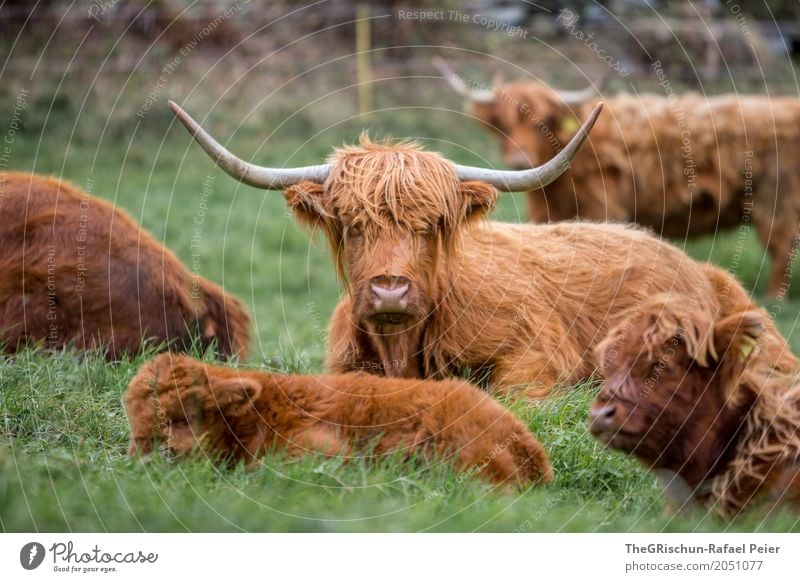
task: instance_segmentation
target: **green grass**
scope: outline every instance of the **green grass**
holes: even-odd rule
[[[156,458],[143,463],[126,458],[127,426],[119,396],[142,360],[110,365],[92,355],[53,354],[32,350],[0,360],[0,529],[51,531],[635,531],[798,530],[796,518],[789,514],[765,520],[756,512],[729,525],[705,516],[666,518],[655,482],[635,461],[601,447],[586,433],[586,411],[596,388],[590,385],[576,387],[539,405],[517,403],[512,407],[548,449],[558,477],[552,486],[512,494],[497,492],[479,481],[462,481],[447,465],[389,459],[378,464],[355,461],[345,464],[312,456],[293,461],[268,456],[258,468],[223,470],[201,458],[179,464]],[[328,317],[341,292],[325,247],[311,242],[287,215],[280,193],[258,191],[239,185],[220,173],[178,127],[166,132],[168,116],[153,114],[136,133],[131,123],[112,126],[100,141],[98,126],[90,123],[72,136],[72,123],[33,128],[17,136],[11,161],[16,169],[61,175],[128,210],[131,214],[188,263],[192,257],[192,224],[201,219],[203,232],[199,246],[201,272],[244,299],[254,317],[256,339],[250,366],[270,366],[287,371],[322,371]],[[291,118],[266,145],[253,128],[238,132],[230,147],[246,155],[262,147],[256,159],[263,162],[315,163],[346,137],[353,139],[363,123],[359,119],[331,128],[307,144],[303,140],[320,121],[309,116]],[[485,152],[490,162],[499,164],[495,144],[456,113],[443,112],[435,125],[457,146],[441,142],[432,146],[460,162],[479,162],[474,152]],[[750,236],[737,272],[748,287],[763,290],[767,265],[760,244]],[[401,123],[397,114],[379,114],[371,123],[399,135],[433,135],[429,116],[410,112]],[[686,244],[693,257],[729,266],[735,236],[729,234]],[[793,331],[800,301],[788,298],[772,307],[779,325],[799,354],[800,338]],[[523,220],[523,198],[505,195],[494,217],[505,220]],[[211,125],[222,139],[228,136],[231,126],[216,118]],[[210,174],[214,193],[202,203],[203,185]]]

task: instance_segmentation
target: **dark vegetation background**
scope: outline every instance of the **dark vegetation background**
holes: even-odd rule
[[[536,78],[570,90],[602,78],[609,68],[555,20],[565,6],[580,16],[580,28],[632,72],[628,77],[613,76],[604,93],[662,91],[649,65],[660,59],[675,91],[798,94],[794,58],[800,47],[798,2],[494,2],[247,2],[151,0],[90,2],[12,0],[0,4],[0,133],[12,142],[2,168],[61,176],[126,210],[184,260],[243,299],[253,314],[257,341],[248,365],[291,371],[322,371],[328,318],[341,292],[324,245],[312,243],[286,214],[281,194],[242,187],[217,170],[165,108],[174,98],[242,158],[276,166],[318,163],[337,145],[354,141],[364,127],[379,136],[411,137],[459,162],[503,166],[495,140],[464,115],[463,105],[433,70],[429,58],[443,55],[471,78]],[[513,495],[495,493],[483,484],[463,481],[447,466],[397,460],[342,462],[311,457],[289,462],[275,455],[254,471],[217,469],[204,458],[176,465],[157,458],[143,465],[125,458],[127,427],[119,396],[142,359],[110,366],[97,357],[33,351],[0,362],[0,530],[216,531],[223,530],[531,531],[797,529],[793,515],[765,518],[757,512],[728,526],[704,516],[676,519],[662,517],[660,495],[651,478],[632,461],[598,447],[585,430],[586,411],[595,389],[592,385],[572,387],[544,404],[512,404],[550,451],[558,476],[554,486]],[[759,294],[766,282],[768,260],[752,235],[738,261],[734,232],[696,240],[675,242],[694,256],[733,269],[746,286]],[[796,350],[800,345],[794,332],[799,304],[796,279],[792,295],[768,306]],[[371,36],[369,77],[358,77],[355,20],[368,18]],[[492,219],[524,221],[523,195],[506,195]],[[512,35],[470,22],[476,14],[525,32]],[[401,19],[400,10],[443,10],[444,19]],[[367,81],[373,108],[361,113],[358,81]],[[202,225],[202,238],[193,240],[194,224]],[[447,16],[452,9],[468,21]]]

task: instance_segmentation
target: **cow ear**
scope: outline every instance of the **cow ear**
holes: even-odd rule
[[[318,226],[321,220],[330,216],[330,214],[325,207],[324,198],[324,189],[322,185],[318,183],[307,181],[302,181],[284,190],[283,194],[287,204],[296,218],[300,223],[310,227]]]
[[[465,202],[465,209],[464,216],[468,219],[481,218],[487,215],[494,207],[497,201],[498,196],[498,192],[496,188],[484,182],[476,181],[465,181],[461,183],[461,193]]]
[[[767,314],[759,310],[750,310],[734,314],[722,319],[716,323],[714,332],[716,348],[722,359],[732,359],[744,364],[751,356],[758,340],[767,328],[767,324],[769,319]]]
[[[257,399],[261,392],[262,388],[261,384],[253,378],[241,377],[211,380],[211,390],[216,404],[223,413],[235,416],[242,414],[244,411],[253,406],[253,401]]]
[[[746,365],[757,349],[757,341],[766,330],[769,320],[769,316],[761,310],[750,310],[737,313],[722,319],[715,324],[714,333],[714,339],[719,359],[717,376],[728,400],[736,397],[736,390],[740,383],[740,377]]]

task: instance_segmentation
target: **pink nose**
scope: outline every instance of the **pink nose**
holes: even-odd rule
[[[404,277],[388,277],[382,276],[371,279],[371,289],[374,295],[375,307],[379,312],[385,312],[404,311],[407,305],[405,298],[409,290],[409,280]]]
[[[617,408],[613,405],[603,405],[605,406],[594,407],[590,410],[589,417],[589,421],[590,431],[594,433],[612,430],[618,428],[615,419]]]

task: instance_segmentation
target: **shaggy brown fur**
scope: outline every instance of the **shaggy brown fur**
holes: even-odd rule
[[[636,456],[643,464],[661,476],[668,500],[675,507],[696,500],[724,516],[733,516],[756,499],[765,497],[775,503],[785,499],[800,500],[800,366],[767,314],[746,301],[733,308],[729,302],[718,311],[694,308],[689,297],[656,295],[631,312],[598,346],[607,379],[591,411],[590,429],[595,436],[612,447]],[[734,295],[744,295],[744,291],[731,279]],[[714,270],[721,281],[721,272]]]
[[[132,380],[124,399],[132,430],[130,454],[151,452],[155,440],[160,440],[172,453],[186,455],[200,444],[210,455],[251,462],[268,450],[285,449],[295,456],[309,451],[330,455],[384,455],[393,451],[432,453],[453,456],[458,469],[498,483],[526,485],[551,481],[553,473],[544,450],[521,422],[489,396],[466,382],[453,380],[444,382],[392,380],[364,374],[328,376],[291,376],[219,367],[178,355],[164,354],[145,364]]]
[[[800,175],[793,160],[800,148],[800,99],[726,95],[707,98],[693,93],[674,99],[656,95],[622,95],[604,101],[608,109],[596,124],[586,145],[581,149],[568,171],[544,189],[528,193],[530,220],[537,222],[558,221],[574,218],[639,223],[667,236],[681,238],[751,223],[774,261],[767,294],[774,296],[786,292],[787,272],[800,221]],[[571,109],[546,85],[530,82],[515,82],[497,89],[494,104],[472,104],[472,114],[499,135],[507,164],[514,167],[527,167],[545,162],[571,138],[598,100],[591,100]]]
[[[529,397],[545,397],[559,380],[569,382],[590,376],[597,366],[592,348],[616,321],[620,313],[652,293],[668,291],[694,296],[701,307],[716,308],[714,288],[702,268],[679,250],[639,230],[616,225],[581,223],[553,225],[516,225],[487,222],[481,219],[493,208],[498,193],[491,187],[480,182],[459,183],[451,163],[410,144],[374,144],[364,139],[361,146],[342,149],[331,159],[335,166],[324,185],[305,182],[284,191],[287,202],[301,222],[321,229],[326,235],[343,276],[348,280],[348,294],[333,314],[327,367],[336,372],[359,370],[398,377],[446,378],[466,369],[488,374],[491,387],[504,392],[521,385]],[[375,289],[407,289],[388,313],[379,303]]]
[[[124,212],[59,180],[21,173],[0,174],[0,344],[12,352],[24,343],[37,342],[53,350],[71,344],[81,350],[103,348],[110,360],[138,352],[144,339],[159,343],[165,342],[178,349],[188,348],[191,332],[207,345],[214,339],[224,356],[245,355],[249,339],[249,317],[240,302],[209,281],[192,275],[173,254],[145,232]]]

